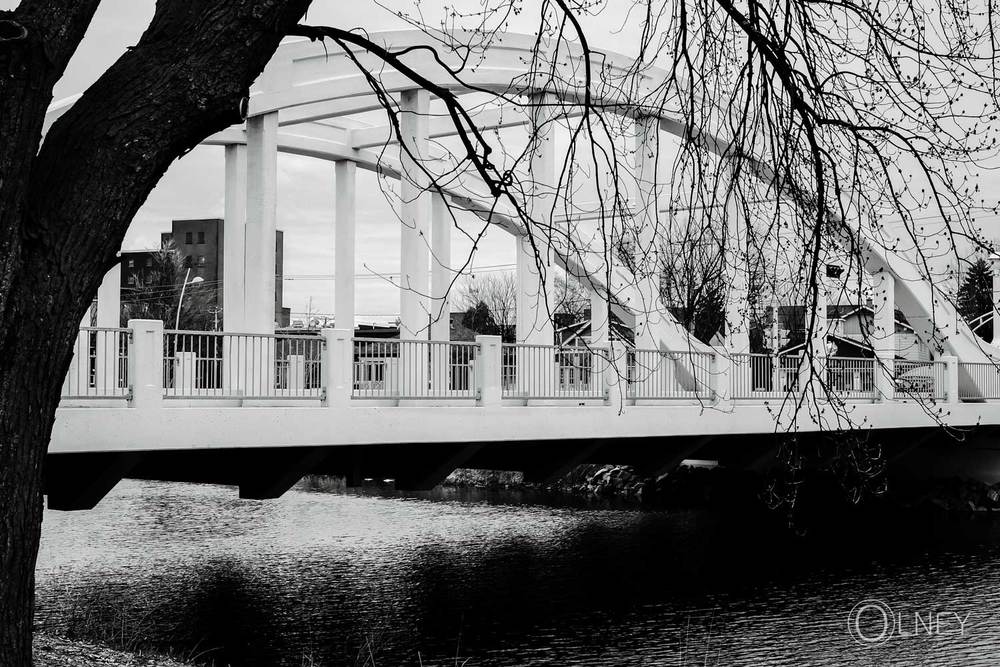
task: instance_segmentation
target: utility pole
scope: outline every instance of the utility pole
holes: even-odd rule
[[[223,309],[216,305],[209,308],[209,311],[214,317],[213,331],[219,331],[219,315]]]

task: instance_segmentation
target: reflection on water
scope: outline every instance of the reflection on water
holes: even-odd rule
[[[38,625],[126,645],[141,645],[235,666],[368,664],[389,665],[453,665],[457,654],[473,665],[873,665],[880,664],[993,665],[1000,646],[1000,523],[926,521],[916,526],[883,525],[843,535],[835,542],[801,541],[739,518],[704,512],[669,513],[486,502],[413,499],[331,494],[299,489],[276,501],[241,501],[226,487],[125,481],[92,512],[46,514],[38,570]],[[856,643],[847,632],[849,610],[864,598],[882,599],[901,615],[901,629],[912,634],[914,613],[969,613],[964,635],[948,619],[917,636],[894,636],[878,646]],[[870,638],[881,629],[881,620],[869,614],[862,625]]]

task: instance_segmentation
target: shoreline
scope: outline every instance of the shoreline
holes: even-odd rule
[[[85,641],[70,639],[42,631],[35,631],[33,638],[33,667],[190,667],[193,663],[179,661],[170,657],[152,653],[139,651],[134,652],[124,651]]]

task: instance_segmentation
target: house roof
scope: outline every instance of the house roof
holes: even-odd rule
[[[828,320],[838,319],[846,320],[863,312],[868,313],[874,316],[874,310],[871,306],[859,304],[827,304],[826,315]],[[804,319],[805,305],[785,305],[778,307],[779,322],[786,323],[790,321]],[[909,324],[903,312],[897,308],[893,311],[895,323],[913,331],[913,327]]]
[[[589,338],[591,334],[591,323],[590,310],[586,309],[584,313],[584,318],[554,329],[557,337],[563,345],[574,344],[581,338]],[[613,338],[634,347],[634,332],[612,313],[610,321],[610,328]]]
[[[853,357],[870,358],[876,356],[874,348],[870,345],[855,338],[840,336],[832,333],[827,335],[827,339],[833,341],[838,347],[836,356],[843,357]],[[787,346],[779,350],[779,355],[786,355],[796,353],[800,351],[805,347],[805,342]],[[895,359],[902,359],[904,358],[895,353]]]

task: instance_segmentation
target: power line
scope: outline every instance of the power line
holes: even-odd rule
[[[505,264],[491,265],[480,267],[476,267],[465,270],[465,275],[473,276],[482,273],[490,273],[502,271],[510,271],[516,269],[516,264]],[[302,280],[336,280],[335,274],[292,274],[283,276],[282,279],[291,281]],[[375,273],[353,274],[353,279],[368,280],[383,280],[394,278],[398,278],[402,275],[398,272],[388,272],[384,273]]]

